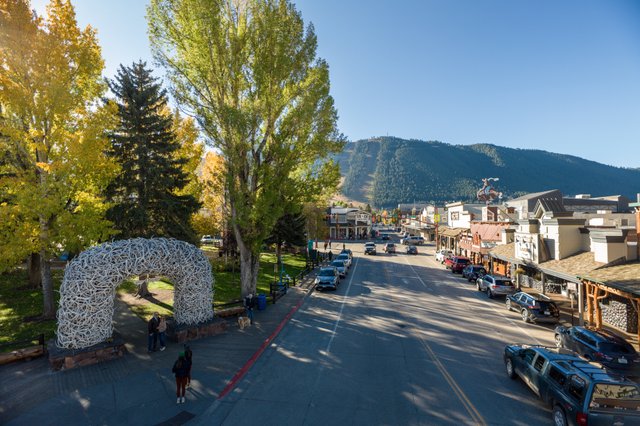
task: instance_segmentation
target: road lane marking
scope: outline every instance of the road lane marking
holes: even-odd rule
[[[482,416],[468,398],[464,392],[453,378],[448,372],[428,343],[421,337],[420,341],[429,354],[430,357],[433,362],[465,408],[475,424],[486,426],[487,424]]]
[[[358,258],[355,258],[355,260],[349,281],[347,289],[343,297],[340,308],[339,312],[338,317],[334,325],[326,350],[326,354],[329,355],[333,340],[336,334],[342,315],[346,300],[350,289],[357,265]]]

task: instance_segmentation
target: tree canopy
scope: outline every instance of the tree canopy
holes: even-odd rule
[[[105,130],[113,124],[114,111],[107,107],[98,107],[97,102],[106,89],[101,77],[103,62],[94,30],[90,26],[82,30],[77,26],[74,10],[69,0],[52,0],[48,6],[46,18],[39,17],[29,9],[28,1],[21,0],[0,0],[0,156],[0,269],[10,267],[32,253],[39,253],[44,300],[44,317],[52,317],[55,312],[49,259],[63,250],[77,251],[96,241],[107,238],[111,233],[111,223],[104,219],[106,205],[101,193],[116,171],[116,167],[103,153],[106,147]]]
[[[288,0],[252,0],[237,2],[218,0],[152,0],[148,9],[150,39],[155,58],[167,69],[174,96],[184,110],[195,117],[209,143],[219,150],[224,162],[225,179],[224,185],[230,208],[232,226],[241,254],[242,294],[254,291],[258,272],[258,258],[260,247],[288,206],[309,200],[336,186],[339,180],[338,168],[328,157],[342,148],[342,139],[337,130],[337,115],[330,92],[328,63],[316,57],[317,40],[312,26],[305,28],[301,15]]]
[[[182,148],[193,150],[194,144],[193,129],[180,126],[180,118],[171,115],[167,106],[166,92],[152,75],[145,63],[139,62],[129,67],[121,66],[115,79],[109,83],[111,91],[115,94],[119,120],[116,130],[110,135],[111,145],[108,154],[121,166],[121,171],[107,189],[106,193],[112,204],[106,215],[119,231],[118,238],[165,236],[195,242],[197,238],[191,227],[191,216],[200,207],[196,197],[185,190],[190,180],[185,167],[190,164],[188,152],[181,152]],[[174,120],[178,129],[189,143],[184,147],[180,145],[174,128]],[[191,170],[197,166],[191,163]]]

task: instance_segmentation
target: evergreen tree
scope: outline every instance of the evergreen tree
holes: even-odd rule
[[[196,238],[190,223],[191,215],[201,206],[193,195],[179,192],[189,183],[184,167],[188,159],[176,155],[180,145],[172,128],[172,116],[166,113],[167,95],[143,61],[129,67],[121,66],[114,80],[109,81],[109,87],[116,97],[115,101],[118,108],[119,126],[111,136],[111,148],[109,153],[121,165],[121,172],[107,190],[107,196],[114,205],[109,209],[107,216],[120,232],[118,238],[148,237],[170,237],[195,242]]]

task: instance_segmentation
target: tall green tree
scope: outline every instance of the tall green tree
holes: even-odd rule
[[[98,107],[97,103],[106,89],[101,77],[103,62],[94,30],[90,26],[81,31],[77,24],[73,7],[69,0],[52,0],[47,8],[45,19],[32,12],[27,0],[0,0],[0,257],[0,271],[10,267],[36,252],[40,259],[39,265],[44,304],[43,317],[52,318],[55,314],[53,285],[50,270],[50,259],[64,249],[76,252],[97,241],[108,238],[111,233],[111,224],[104,217],[106,205],[100,194],[118,169],[103,153],[106,147],[105,130],[113,124],[113,111],[108,107]]]
[[[109,82],[109,87],[114,94],[118,112],[119,124],[111,136],[111,146],[108,153],[121,166],[121,172],[108,187],[106,193],[113,206],[107,211],[107,217],[112,220],[119,232],[118,238],[165,236],[195,242],[196,238],[191,226],[191,215],[201,206],[194,195],[183,191],[189,182],[189,176],[185,168],[189,163],[189,158],[179,154],[181,146],[173,129],[174,118],[167,107],[167,94],[143,62],[137,62],[130,67],[120,66],[115,79]]]
[[[224,160],[226,192],[231,214],[231,223],[241,256],[241,295],[255,291],[261,245],[289,205],[310,201],[325,191],[335,188],[339,180],[338,166],[327,158],[342,149],[343,139],[336,130],[337,115],[330,92],[328,64],[316,56],[317,40],[312,26],[305,27],[301,15],[289,1],[285,0],[152,0],[148,9],[149,33],[154,56],[167,70],[175,98],[197,121],[209,143],[218,149]]]

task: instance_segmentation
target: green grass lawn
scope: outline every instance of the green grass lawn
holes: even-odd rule
[[[55,337],[56,320],[40,321],[33,321],[29,318],[37,318],[42,312],[43,303],[41,288],[27,288],[27,273],[21,269],[0,275],[0,346],[12,342],[36,338],[40,333],[44,333],[47,340]],[[240,269],[236,267],[231,271],[214,272],[214,307],[240,299]],[[173,299],[165,301],[141,299],[131,306],[132,311],[141,318],[148,319],[155,310],[164,315],[173,315]],[[268,295],[270,283],[274,282],[274,266],[276,258],[274,253],[262,253],[260,260],[260,268],[257,286],[257,293],[263,293]],[[283,258],[286,273],[293,277],[305,268],[305,256],[285,254]],[[173,291],[173,284],[167,280],[159,279],[148,284],[151,294],[160,290]],[[125,281],[116,289],[120,293],[135,294],[137,287],[133,281]],[[59,296],[58,292],[64,271],[54,270],[53,274],[56,302],[57,306]],[[17,346],[1,347],[0,353],[31,345],[22,344]]]
[[[27,272],[22,270],[0,275],[0,346],[11,342],[36,339],[43,332],[46,340],[53,338],[56,327],[56,320],[37,320],[38,316],[42,314],[43,308],[43,300],[41,288],[29,288]],[[52,270],[55,302],[57,306],[59,296],[58,291],[62,277],[62,271]],[[0,348],[0,352],[6,352],[35,344],[26,343]]]

